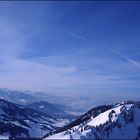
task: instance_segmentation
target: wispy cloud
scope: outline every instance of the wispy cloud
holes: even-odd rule
[[[68,89],[76,86],[79,87],[83,85],[88,87],[89,85],[95,87],[106,84],[111,84],[115,76],[105,75],[101,75],[97,73],[92,71],[92,74],[88,72],[86,73],[81,73],[81,69],[80,71],[79,68],[72,66],[50,66],[43,64],[36,63],[16,58],[15,58],[9,57],[11,58],[7,58],[5,64],[1,65],[5,71],[0,73],[1,81],[1,85],[13,88],[17,88],[24,89],[22,88],[28,89],[39,90],[46,90],[51,88],[55,90],[57,88],[64,88],[64,89],[68,88]]]
[[[91,44],[92,46],[97,47],[99,46],[106,50],[107,50],[115,54],[119,57],[123,59],[125,61],[131,64],[132,65],[137,67],[140,68],[139,64],[134,60],[131,59],[127,56],[120,52],[116,50],[103,45],[95,42],[80,35],[78,35],[74,33],[60,28],[56,28],[56,30],[63,32],[70,35],[71,36],[75,38],[79,39],[83,41],[87,41],[86,42]]]

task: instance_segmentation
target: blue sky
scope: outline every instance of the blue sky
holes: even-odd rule
[[[107,94],[120,96],[123,94],[130,96],[138,95],[140,90],[140,11],[140,2],[80,2],[58,2],[32,1],[28,2],[24,1],[20,2],[12,2],[8,1],[6,2],[0,2],[0,66],[0,86],[13,89],[27,89],[35,91],[38,90],[53,93],[66,94],[92,94],[96,96]]]

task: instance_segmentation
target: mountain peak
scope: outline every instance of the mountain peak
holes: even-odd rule
[[[46,138],[47,139],[56,139],[54,138],[61,139],[106,139],[114,139],[118,138],[123,139],[133,139],[140,138],[140,122],[139,118],[140,114],[140,106],[139,102],[128,101],[124,101],[120,103],[118,103],[111,108],[101,113],[95,117],[94,115],[90,116],[90,118],[85,121],[82,122],[78,125],[76,125],[71,128],[59,133],[57,133],[53,135]],[[133,127],[133,131],[132,129]]]

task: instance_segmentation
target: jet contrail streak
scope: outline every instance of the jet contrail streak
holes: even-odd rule
[[[128,58],[129,57],[125,55],[120,52],[105,46],[101,45],[100,46],[105,49],[106,49],[111,52],[117,55],[124,60],[129,63],[132,64],[132,65],[138,67],[136,68],[140,68],[140,63],[137,62],[133,60]],[[88,39],[78,35],[72,32],[68,31],[58,28],[55,29],[65,33],[70,35],[70,36],[74,37],[83,41],[85,41],[93,45],[98,45],[98,46],[100,45],[96,43],[91,40]]]

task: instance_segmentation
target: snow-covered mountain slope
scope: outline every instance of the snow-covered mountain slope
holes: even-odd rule
[[[90,117],[90,118],[78,125],[73,126],[73,127],[62,132],[58,133],[55,134],[45,138],[46,139],[140,139],[140,103],[138,102],[122,102],[122,103],[114,105],[114,107],[102,113],[101,113],[95,117],[94,116],[94,115]]]
[[[48,114],[37,111],[23,106],[6,101],[2,99],[0,99],[0,135],[4,137],[9,137],[9,136],[13,138],[18,137],[33,137],[37,138],[41,137],[45,134],[51,131],[58,129],[58,122],[60,128],[64,124],[62,119],[57,119]]]
[[[66,125],[63,127],[62,127],[55,131],[51,131],[51,132],[46,134],[44,137],[46,137],[50,135],[58,133],[69,130],[70,129],[75,126],[82,124],[82,123],[87,121],[92,117],[96,117],[100,114],[112,108],[114,106],[112,105],[101,105],[103,106],[94,107],[94,108],[90,110],[86,113],[82,115],[77,119],[76,120],[71,122],[67,125]]]

